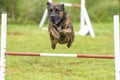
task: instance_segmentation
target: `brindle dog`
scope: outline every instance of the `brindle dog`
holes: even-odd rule
[[[74,32],[73,28],[72,23],[64,8],[64,4],[52,3],[47,2],[48,15],[49,19],[49,25],[48,29],[50,37],[51,43],[51,48],[54,49],[56,48],[56,44],[58,43],[62,44],[66,44],[67,42],[67,47],[70,48],[72,43],[74,40]]]

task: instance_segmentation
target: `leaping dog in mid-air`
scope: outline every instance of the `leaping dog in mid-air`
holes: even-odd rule
[[[48,29],[50,37],[51,43],[51,48],[54,49],[56,48],[56,44],[58,43],[63,44],[67,44],[67,47],[70,48],[72,43],[74,40],[74,31],[72,23],[70,19],[65,10],[64,5],[65,4],[51,3],[47,2],[48,15],[49,19],[49,25]]]

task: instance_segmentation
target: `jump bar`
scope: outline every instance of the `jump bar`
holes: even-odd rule
[[[52,3],[60,4],[64,4],[66,6],[71,7],[80,8],[82,6],[78,4],[65,3],[63,2],[54,2]]]
[[[5,52],[5,55],[12,56],[44,56],[48,57],[46,56],[51,57],[69,57],[82,58],[96,58],[109,59],[114,59],[114,56],[112,55],[94,55],[90,54],[92,55],[88,54],[62,54],[48,53],[39,53],[25,52]]]

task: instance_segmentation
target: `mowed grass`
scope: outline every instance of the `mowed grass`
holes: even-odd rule
[[[6,73],[6,80],[115,80],[115,73],[114,60],[112,59],[91,59],[73,58],[53,57],[31,57],[13,56],[7,56],[7,61],[6,66],[7,64]],[[48,53],[55,53],[59,54],[61,53],[65,53],[70,54],[68,53],[77,54],[95,54],[104,55],[102,54],[109,55],[114,55],[114,51],[113,34],[113,24],[111,23],[105,23],[99,24],[95,23],[93,24],[96,37],[94,38],[93,39],[90,35],[82,37],[84,36],[77,35],[75,36],[75,40],[71,48],[67,48],[66,45],[62,45],[58,44],[55,50],[51,49],[50,44],[49,36],[47,30],[38,29],[38,25],[18,25],[16,24],[8,25],[7,36],[7,51],[27,52],[31,52]],[[79,31],[79,25],[78,23],[74,23],[74,27],[76,32]]]

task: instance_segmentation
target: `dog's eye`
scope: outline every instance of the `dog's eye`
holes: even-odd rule
[[[49,8],[49,12],[52,12],[54,10],[50,9]]]
[[[55,12],[59,12],[61,10],[57,9],[56,8]]]

